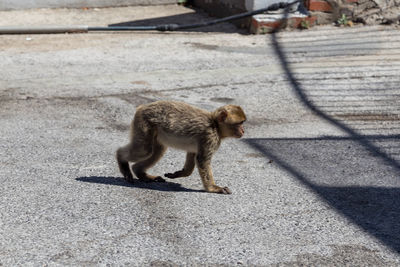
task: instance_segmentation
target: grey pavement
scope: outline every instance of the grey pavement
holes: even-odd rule
[[[400,33],[397,28],[386,26],[339,28],[329,26],[262,36],[248,35],[227,24],[189,32],[168,33],[141,32],[40,35],[0,35],[0,265],[7,266],[203,266],[398,266],[400,262],[400,86]],[[197,171],[190,177],[153,184],[127,184],[118,172],[114,156],[115,150],[128,141],[128,126],[138,105],[161,99],[180,100],[211,110],[227,103],[241,104],[248,116],[245,139],[225,141],[213,160],[213,169],[217,184],[230,187],[232,196],[204,193]],[[0,25],[77,24],[103,25],[162,17],[187,20],[207,18],[203,14],[184,7],[169,6],[78,10],[59,9],[0,12]],[[185,157],[183,152],[172,150],[150,171],[156,175],[181,169]]]

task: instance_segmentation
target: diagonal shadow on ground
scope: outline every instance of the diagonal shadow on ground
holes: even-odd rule
[[[272,44],[286,76],[292,89],[304,106],[314,112],[314,114],[346,133],[348,137],[294,138],[270,139],[271,138],[249,139],[244,141],[271,159],[300,182],[314,191],[339,212],[354,222],[367,232],[381,241],[396,252],[400,253],[400,162],[397,158],[397,152],[392,150],[400,143],[400,135],[376,135],[370,136],[361,134],[342,121],[340,121],[315,105],[292,71],[286,55],[275,31],[271,36]],[[391,148],[389,152],[383,148]]]
[[[327,138],[268,139],[264,138],[243,140],[248,144],[262,153],[266,157],[277,164],[303,184],[310,188],[319,195],[329,204],[367,232],[380,240],[395,251],[400,252],[400,179],[400,171],[368,151],[355,140],[348,138]]]

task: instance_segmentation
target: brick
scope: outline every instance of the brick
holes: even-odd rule
[[[268,22],[259,21],[255,19],[252,19],[251,25],[250,32],[256,34],[262,34],[269,33],[278,28],[282,25],[283,21],[281,20],[274,21]]]
[[[333,11],[332,7],[328,2],[319,0],[308,0],[307,3],[307,9],[310,11],[330,12],[332,12]]]
[[[254,18],[253,19],[252,18],[250,31],[255,34],[260,34],[269,33],[281,27],[285,27],[287,26],[290,28],[300,28],[303,21],[307,21],[309,26],[311,27],[311,26],[315,25],[317,18],[316,16],[312,16],[310,17],[293,17],[286,19],[288,20],[279,19],[272,21],[268,21],[258,20]]]

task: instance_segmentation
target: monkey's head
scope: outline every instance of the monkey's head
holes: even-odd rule
[[[241,138],[244,134],[244,129],[243,124],[246,120],[246,116],[243,110],[240,106],[232,105],[226,105],[219,108],[214,112],[216,120],[218,124],[220,130],[220,134],[222,138],[228,137]]]

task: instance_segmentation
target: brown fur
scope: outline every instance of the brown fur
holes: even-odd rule
[[[212,156],[219,147],[223,138],[230,137],[240,138],[244,133],[243,122],[247,119],[240,106],[230,105],[222,106],[212,113],[181,102],[169,101],[158,101],[149,104],[138,106],[131,127],[130,143],[118,149],[116,155],[120,171],[129,182],[133,182],[133,177],[128,163],[133,161],[132,171],[139,180],[149,181],[166,181],[159,176],[147,175],[146,170],[153,166],[163,155],[168,146],[173,147],[187,151],[186,161],[182,170],[164,175],[169,178],[185,177],[191,175],[196,164],[206,191],[227,194],[232,192],[226,187],[220,187],[215,184],[210,164]]]

